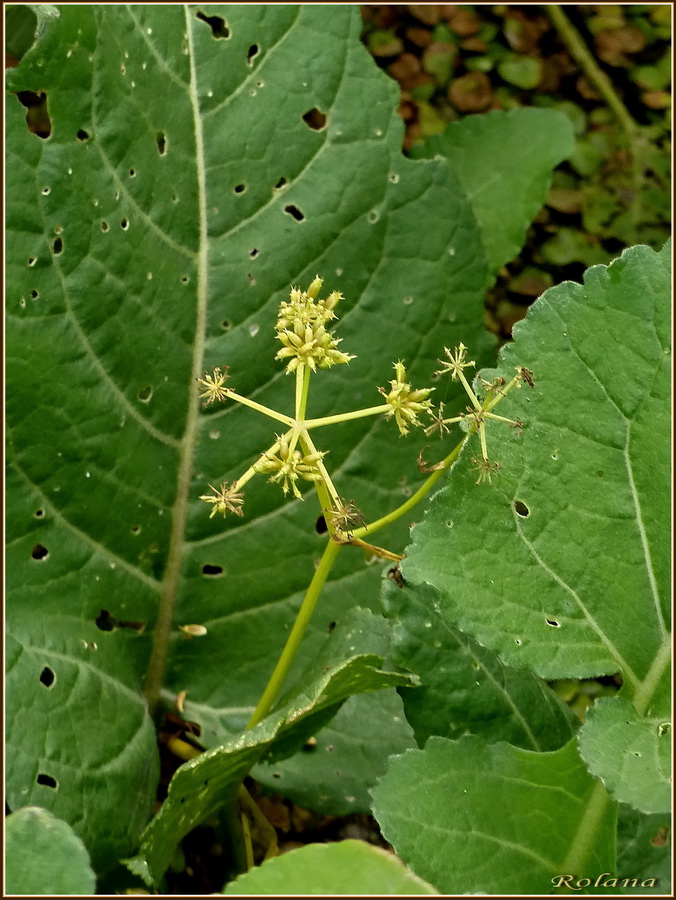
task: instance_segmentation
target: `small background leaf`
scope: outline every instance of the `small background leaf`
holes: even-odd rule
[[[226,887],[223,893],[240,895],[259,894],[278,896],[283,894],[306,895],[322,894],[327,895],[380,895],[437,894],[436,890],[415,875],[390,853],[360,841],[347,840],[331,844],[311,844],[266,861],[259,867],[241,876]]]
[[[443,134],[429,138],[424,145],[413,147],[410,154],[414,158],[434,158],[439,154],[448,160],[468,195],[481,230],[482,238],[488,257],[491,283],[500,268],[515,257],[523,245],[527,228],[545,202],[553,168],[572,154],[574,147],[573,130],[567,117],[557,111],[534,109],[517,109],[509,112],[493,111],[486,114],[469,116],[456,123],[451,123]],[[522,60],[519,65],[535,62],[531,60]],[[499,147],[499,167],[495,162]]]
[[[96,880],[84,845],[67,823],[58,819],[47,810],[36,807],[25,807],[9,815],[5,820],[5,889],[9,895],[91,895],[95,893]]]
[[[374,812],[386,839],[417,874],[434,884],[444,894],[550,894],[553,876],[567,872],[566,863],[572,842],[584,826],[588,803],[599,790],[580,760],[574,740],[560,750],[550,753],[527,752],[504,743],[488,745],[477,736],[466,736],[455,742],[432,736],[423,750],[413,750],[391,760],[389,771],[373,791]],[[607,804],[601,815],[598,832],[587,834],[583,873],[612,871],[614,860],[615,811],[612,804]]]
[[[610,794],[617,800],[645,813],[665,813],[670,811],[672,791],[671,778],[671,722],[667,719],[642,717],[630,702],[620,697],[598,699],[588,713],[579,735],[580,752],[591,773],[602,780]]]

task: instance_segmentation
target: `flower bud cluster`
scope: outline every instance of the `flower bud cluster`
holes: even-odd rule
[[[276,355],[276,359],[287,360],[286,373],[294,372],[300,364],[305,364],[314,372],[317,368],[327,369],[336,364],[347,363],[355,357],[337,349],[340,342],[325,326],[336,317],[334,310],[342,295],[334,290],[326,299],[316,299],[324,281],[317,276],[305,292],[297,288],[291,288],[290,301],[281,303],[276,327],[277,337],[283,345]]]
[[[401,361],[394,364],[395,378],[390,381],[390,391],[384,388],[378,388],[379,392],[385,397],[386,402],[390,408],[386,415],[389,419],[393,414],[402,435],[406,435],[411,425],[417,426],[421,425],[417,414],[433,407],[428,397],[434,388],[414,390],[405,380],[406,376],[405,367]]]
[[[279,448],[276,453],[265,454],[253,467],[257,473],[273,473],[268,481],[281,483],[284,494],[288,494],[289,487],[296,498],[303,499],[296,483],[299,478],[309,481],[317,482],[323,479],[317,464],[325,454],[320,452],[303,455],[299,450],[291,448],[286,437],[278,437]]]

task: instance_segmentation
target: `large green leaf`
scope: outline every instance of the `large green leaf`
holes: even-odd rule
[[[280,710],[225,744],[204,753],[180,767],[170,782],[167,798],[158,813],[143,834],[139,854],[127,862],[130,869],[151,885],[157,885],[170,862],[178,842],[195,827],[230,801],[245,775],[270,749],[278,754],[280,745],[288,747],[290,753],[312,733],[312,722],[326,710],[332,710],[346,698],[359,693],[411,683],[411,676],[379,670],[383,658],[373,655],[361,655],[332,666],[304,686],[304,691]]]
[[[277,896],[288,894],[297,895],[379,895],[436,894],[435,889],[416,876],[391,854],[381,849],[356,840],[346,840],[332,844],[311,844],[267,861],[261,866],[243,875],[227,886],[223,893],[241,895],[255,894]]]
[[[613,871],[616,811],[601,786],[590,777],[578,756],[575,740],[552,754],[517,749],[506,743],[487,744],[473,734],[454,741],[432,736],[423,750],[410,751],[391,760],[389,771],[373,791],[374,811],[386,839],[415,872],[446,894],[550,894],[554,876],[570,873],[585,875]]]
[[[285,502],[278,489],[253,481],[243,522],[211,521],[198,498],[207,484],[239,474],[273,438],[266,420],[239,408],[199,411],[194,379],[212,364],[230,363],[238,390],[291,409],[294,387],[274,359],[274,309],[293,283],[306,283],[318,271],[346,295],[341,335],[355,358],[347,373],[323,373],[324,391],[309,398],[311,415],[375,403],[397,357],[405,358],[415,380],[429,377],[440,342],[478,339],[485,265],[471,209],[451,171],[442,163],[414,163],[401,157],[396,86],[378,71],[359,42],[360,18],[356,8],[211,6],[207,18],[198,7],[67,6],[11,76],[11,90],[45,90],[53,129],[48,141],[28,132],[18,100],[8,100],[8,450],[10,610],[9,615],[8,736],[12,762],[7,790],[10,806],[39,802],[75,825],[100,868],[129,852],[151,809],[158,772],[153,730],[140,694],[158,616],[160,644],[174,615],[166,700],[187,689],[190,699],[230,716],[232,730],[242,728],[273,666],[325,538],[315,533],[316,503]],[[342,492],[373,518],[399,502],[418,479],[415,446],[397,438],[393,424],[366,420],[329,433],[330,463]],[[343,553],[298,664],[299,673],[333,622],[356,602],[372,605],[379,574],[358,553]],[[206,624],[208,635],[188,641],[176,625]],[[388,539],[404,544],[404,523]]]
[[[428,585],[394,584],[390,581],[384,591],[385,608],[393,621],[392,661],[420,675],[423,684],[413,689],[401,688],[407,719],[414,728],[416,740],[421,747],[432,734],[453,738],[469,733],[480,735],[489,741],[502,740],[530,750],[554,750],[568,742],[576,729],[576,718],[543,681],[530,673],[517,670],[503,664],[495,655],[449,625],[438,610],[440,602],[437,592]]]
[[[5,823],[5,888],[10,895],[42,895],[93,894],[95,890],[95,879],[85,847],[68,824],[58,819],[46,810],[35,807],[25,807],[7,816]]]
[[[516,332],[516,341],[502,350],[502,374],[509,376],[517,363],[534,371],[537,388],[513,391],[499,408],[501,414],[524,421],[523,434],[490,421],[487,426],[489,455],[503,466],[494,483],[477,485],[470,457],[478,454],[469,447],[454,469],[452,484],[433,498],[424,521],[412,531],[413,543],[401,568],[408,581],[432,583],[442,594],[441,614],[517,667],[529,667],[544,678],[586,677],[622,673],[627,697],[635,696],[645,712],[664,695],[663,680],[668,666],[670,551],[665,535],[669,520],[670,246],[659,254],[641,245],[626,251],[608,267],[597,266],[586,272],[584,285],[566,283],[545,293]]]
[[[524,242],[527,228],[545,202],[553,168],[572,154],[574,147],[573,129],[568,117],[556,111],[539,109],[516,109],[509,112],[493,111],[484,115],[472,115],[449,125],[443,134],[430,137],[425,143],[412,149],[412,158],[446,158],[466,190],[481,229],[483,243],[488,256],[491,281],[500,268],[518,254]]]

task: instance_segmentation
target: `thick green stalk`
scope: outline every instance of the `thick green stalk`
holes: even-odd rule
[[[318,567],[315,572],[304,598],[288,639],[277,664],[246,728],[250,729],[268,715],[278,697],[284,682],[296,657],[297,652],[318,601],[321,592],[341,547],[335,540],[329,539]]]

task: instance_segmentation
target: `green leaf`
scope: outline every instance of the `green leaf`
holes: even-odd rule
[[[413,162],[402,157],[397,86],[376,69],[359,40],[361,24],[357,8],[210,6],[208,18],[197,6],[65,6],[8,80],[9,90],[45,90],[53,128],[47,141],[27,131],[23,106],[11,95],[7,103],[8,393],[8,724],[10,804],[38,803],[74,824],[100,870],[131,850],[152,809],[158,769],[154,732],[141,694],[154,642],[153,679],[159,681],[167,643],[171,657],[162,699],[171,705],[181,690],[205,712],[242,728],[272,670],[325,539],[316,533],[317,502],[287,501],[260,477],[248,487],[245,520],[212,520],[199,497],[208,485],[240,475],[275,438],[266,419],[239,407],[199,410],[194,379],[212,365],[230,364],[234,387],[264,403],[292,409],[293,385],[274,360],[274,312],[292,284],[307,284],[317,271],[345,295],[340,334],[348,351],[359,354],[346,372],[324,372],[313,381],[309,410],[315,416],[375,403],[396,359],[405,359],[414,385],[428,381],[444,342],[489,346],[481,321],[485,263],[469,201],[445,162]],[[393,422],[363,420],[327,430],[328,460],[341,492],[373,520],[401,502],[421,481],[414,462],[421,440],[398,440]],[[355,604],[376,605],[379,574],[358,552],[343,552],[294,671],[297,677],[323,640],[328,626]],[[406,522],[382,533],[388,546],[404,546]],[[188,640],[177,626],[203,623],[208,634]]]
[[[554,750],[568,742],[575,732],[576,718],[544,682],[532,675],[506,666],[493,654],[448,624],[439,612],[440,595],[428,585],[394,585],[389,581],[384,590],[384,605],[393,622],[392,661],[420,675],[423,684],[413,689],[400,688],[407,719],[414,728],[416,740],[421,747],[432,734],[455,739],[466,733],[478,734],[488,741],[504,740],[529,750]]]
[[[5,821],[5,889],[9,894],[28,895],[56,895],[79,894],[90,895],[95,892],[95,879],[85,847],[67,823],[58,819],[47,810],[36,807],[25,807],[10,814]]]
[[[215,812],[231,801],[241,780],[274,744],[298,742],[306,739],[308,722],[325,710],[330,710],[351,695],[398,685],[410,684],[413,677],[377,669],[383,658],[374,655],[358,656],[331,667],[313,682],[306,685],[304,694],[297,695],[291,703],[224,745],[206,752],[178,769],[169,786],[167,799],[142,836],[139,854],[126,862],[131,871],[143,878],[151,886],[158,883],[170,862],[177,843],[190,831]]]
[[[441,616],[517,667],[529,668],[544,678],[581,678],[622,673],[626,698],[636,697],[647,711],[668,664],[670,552],[664,537],[669,521],[670,278],[668,245],[660,254],[640,245],[627,251],[609,266],[588,269],[583,287],[569,282],[545,292],[516,330],[516,341],[503,349],[500,372],[508,379],[518,363],[534,371],[538,386],[512,392],[499,407],[499,414],[524,421],[523,435],[495,421],[486,426],[489,455],[503,466],[494,484],[477,485],[470,457],[478,455],[474,437],[453,470],[453,483],[434,497],[424,521],[413,530],[413,543],[401,568],[406,581],[432,584],[442,593]]]
[[[489,273],[491,283],[499,269],[518,254],[523,244],[528,226],[545,202],[553,168],[574,151],[573,132],[567,117],[555,111],[532,109],[517,109],[507,113],[496,111],[483,115],[468,116],[459,122],[451,123],[443,135],[430,138],[423,146],[412,148],[411,155],[415,158],[436,158],[440,155],[448,160],[468,195],[481,230],[482,238],[489,260]],[[496,147],[500,147],[500,166],[496,167]]]
[[[498,71],[503,80],[523,90],[531,90],[537,87],[542,75],[542,65],[540,59],[526,56],[510,55],[498,63]]]
[[[599,699],[589,711],[579,735],[580,751],[591,773],[602,780],[608,791],[615,799],[627,804],[644,813],[665,813],[671,810],[671,723],[659,717],[646,718],[640,715],[629,701],[620,697]]]
[[[326,815],[345,815],[356,812],[369,813],[371,803],[369,790],[385,771],[388,757],[415,746],[412,729],[406,720],[401,699],[393,689],[350,697],[332,720],[314,735],[315,739],[290,758],[274,764],[262,764],[254,768],[252,775],[259,782],[305,807]],[[414,695],[418,687],[409,692]]]
[[[617,862],[616,872],[623,878],[631,878],[632,883],[626,886],[628,893],[640,893],[671,894],[671,861],[672,855],[671,820],[669,815],[645,815],[621,804],[618,811]],[[653,887],[642,884],[650,879],[655,879],[657,883]]]
[[[354,839],[331,844],[311,844],[271,859],[227,885],[222,893],[244,895],[254,894],[278,896],[284,894],[307,895],[341,895],[345,894],[378,895],[437,894],[436,890],[410,871],[395,857],[386,851]]]
[[[466,736],[457,741],[432,736],[423,750],[410,751],[392,760],[387,774],[373,791],[374,812],[385,838],[418,875],[446,894],[549,894],[555,876],[573,872],[586,875],[612,871],[614,860],[615,811],[602,787],[589,776],[577,753],[575,741],[552,753],[538,753],[515,748],[505,743],[487,744],[477,736]]]

